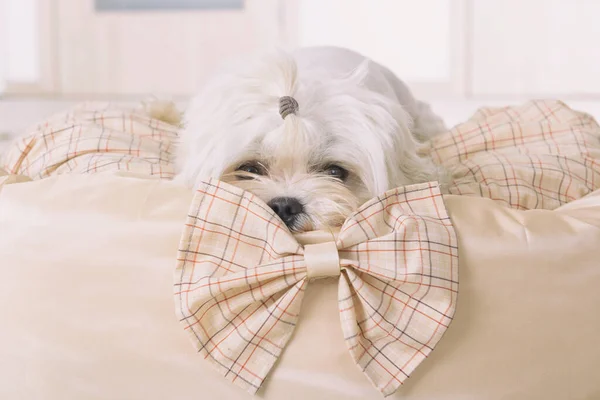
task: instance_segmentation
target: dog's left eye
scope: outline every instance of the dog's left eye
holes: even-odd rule
[[[341,181],[345,181],[348,176],[348,171],[342,167],[341,167],[337,165],[328,165],[323,171],[324,175],[330,176],[334,178],[340,179]]]

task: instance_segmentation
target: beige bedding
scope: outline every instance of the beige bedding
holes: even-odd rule
[[[468,120],[452,128],[448,133],[437,136],[422,150],[450,172],[451,180],[445,192],[453,194],[486,197],[515,209],[554,209],[600,188],[600,127],[591,116],[571,109],[559,100],[535,100],[520,105],[500,108],[482,108]],[[130,108],[108,103],[84,103],[34,126],[8,149],[0,164],[6,171],[36,179],[65,174],[80,173],[86,174],[116,171],[171,180],[175,173],[173,155],[178,138],[178,127],[149,117],[144,108]]]
[[[177,139],[177,127],[150,118],[141,111],[110,106],[86,105],[57,116],[40,125],[8,150],[0,177],[0,322],[0,398],[81,399],[250,398],[247,394],[218,375],[194,349],[176,316],[173,295],[173,273],[187,216],[193,214],[196,194],[168,179],[173,176],[172,151]],[[482,110],[474,117],[431,142],[427,152],[451,171],[453,179],[443,200],[458,238],[459,282],[458,307],[452,323],[435,349],[390,399],[583,399],[600,397],[600,385],[596,378],[600,369],[600,290],[599,244],[600,240],[600,127],[590,116],[571,110],[560,102],[538,101],[515,107]],[[329,279],[308,284],[294,335],[256,396],[266,399],[372,399],[382,398],[350,357],[340,325],[336,284]]]
[[[95,175],[64,175],[27,183],[8,184],[0,191],[0,320],[2,324],[0,352],[0,399],[157,399],[174,398],[246,399],[251,397],[218,375],[192,348],[173,311],[173,270],[182,228],[193,193],[171,182],[99,174]],[[431,355],[391,398],[406,399],[596,399],[600,394],[597,374],[600,369],[600,336],[598,244],[600,240],[600,191],[554,210],[514,211],[488,199],[447,195],[445,202],[459,238],[460,278],[459,304],[453,324]],[[266,399],[344,399],[348,398],[377,399],[382,398],[353,363],[341,337],[334,283],[323,281],[308,285],[298,329],[275,369],[257,396]]]

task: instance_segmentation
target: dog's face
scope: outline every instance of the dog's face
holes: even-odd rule
[[[351,156],[361,151],[356,145],[347,140],[337,138],[324,132],[318,132],[314,135],[293,131],[264,136],[255,142],[239,155],[238,159],[227,167],[221,179],[253,193],[263,200],[273,209],[292,231],[305,231],[337,226],[341,225],[347,216],[362,203],[370,198],[371,194],[362,178],[365,166],[360,163],[360,157]]]
[[[208,178],[218,178],[251,192],[268,204],[292,231],[296,232],[340,226],[348,216],[361,204],[391,188],[421,180],[428,174],[426,164],[416,153],[416,143],[410,133],[410,119],[400,105],[388,97],[368,89],[364,82],[368,74],[368,64],[364,64],[350,75],[336,79],[323,79],[316,75],[300,76],[292,58],[280,55],[249,71],[220,80],[195,99],[188,110],[178,160],[180,175],[191,187]],[[293,96],[300,106],[296,113],[282,117],[279,111],[279,99],[283,96]]]

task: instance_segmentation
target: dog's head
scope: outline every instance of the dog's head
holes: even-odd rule
[[[363,63],[351,73],[332,80],[314,71],[301,76],[292,57],[278,52],[249,67],[243,72],[223,75],[209,85],[191,104],[185,115],[185,126],[179,150],[178,165],[180,176],[192,187],[204,179],[214,177],[231,183],[253,193],[270,205],[292,231],[304,231],[339,226],[352,211],[365,201],[393,187],[430,179],[434,169],[431,163],[417,154],[417,144],[410,132],[411,122],[403,108],[393,99],[371,90],[364,84],[369,72],[368,62]],[[292,97],[298,105],[292,112],[280,112],[282,96]]]

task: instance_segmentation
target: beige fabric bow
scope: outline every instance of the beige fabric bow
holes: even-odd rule
[[[458,261],[456,236],[436,183],[426,183],[394,189],[368,202],[346,220],[335,240],[328,235],[312,244],[306,244],[314,235],[304,235],[299,242],[270,208],[252,194],[217,180],[212,180],[201,185],[192,203],[180,244],[175,279],[176,313],[197,350],[227,378],[253,394],[258,390],[292,335],[299,316],[303,295],[310,279],[338,275],[340,319],[345,340],[352,358],[378,390],[385,396],[392,394],[432,350],[448,327],[454,314],[458,288]]]

